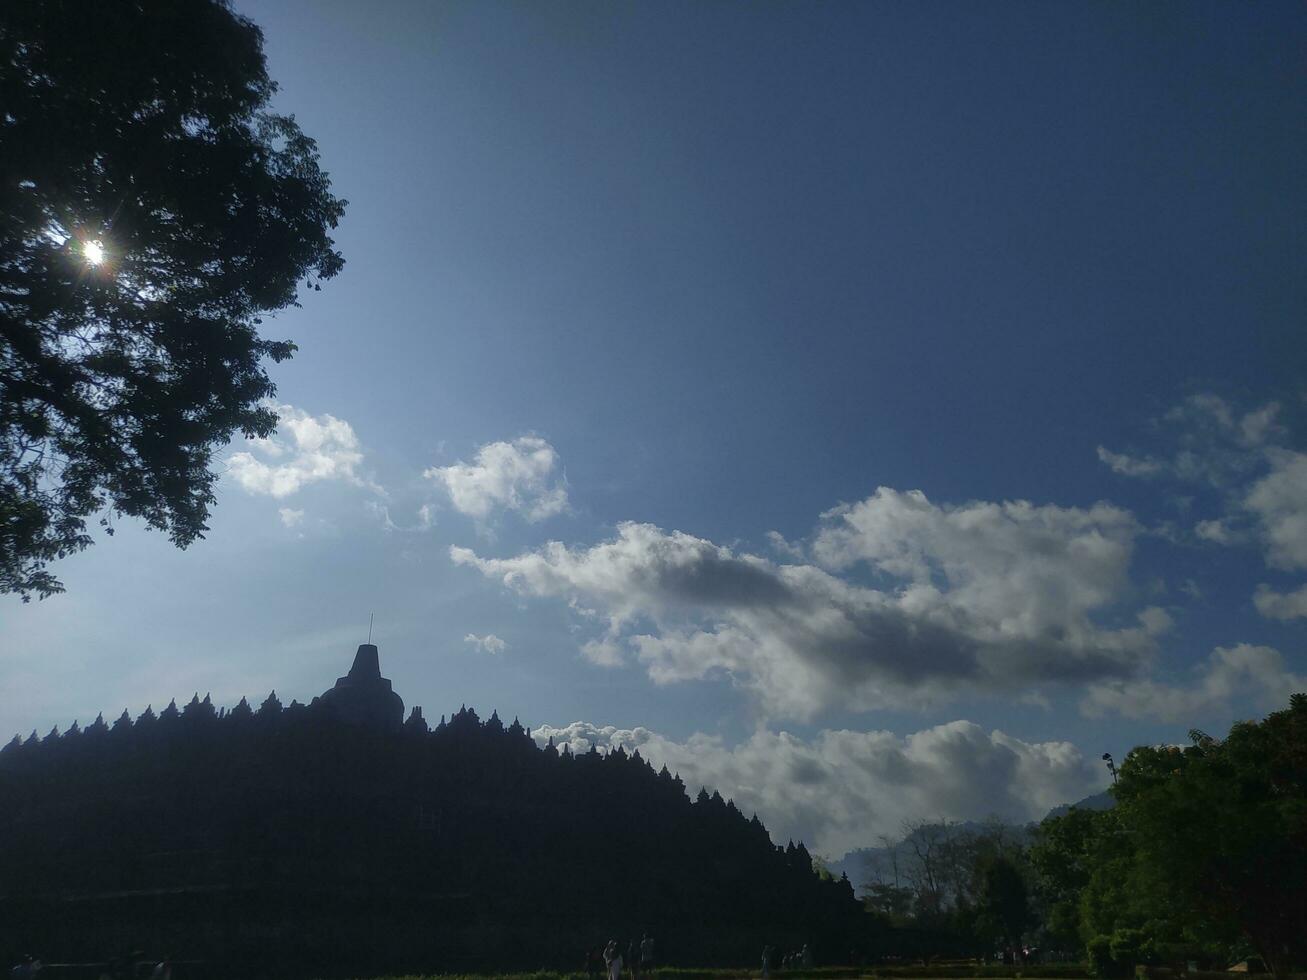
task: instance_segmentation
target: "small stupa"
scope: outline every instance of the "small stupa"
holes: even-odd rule
[[[392,689],[392,682],[380,674],[378,647],[369,642],[359,646],[349,673],[337,679],[334,686],[317,699],[322,707],[337,718],[348,723],[385,732],[400,732],[403,721],[404,704],[402,698]]]

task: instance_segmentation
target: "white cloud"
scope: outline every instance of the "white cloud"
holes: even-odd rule
[[[315,416],[289,405],[275,405],[274,409],[279,417],[277,433],[267,438],[246,439],[249,450],[233,453],[228,460],[228,471],[240,486],[250,494],[271,496],[280,499],[292,495],[308,484],[321,481],[336,480],[382,492],[381,488],[363,479],[358,472],[363,456],[360,442],[349,423],[328,414]]]
[[[288,528],[293,528],[301,524],[305,516],[305,512],[302,508],[298,510],[286,507],[282,507],[278,512],[281,523]]]
[[[1258,543],[1268,564],[1284,570],[1307,569],[1307,453],[1285,447],[1287,428],[1279,422],[1280,406],[1275,401],[1241,414],[1224,399],[1209,394],[1192,396],[1166,414],[1162,421],[1174,428],[1175,452],[1166,458],[1129,456],[1098,447],[1099,458],[1116,472],[1129,476],[1162,476],[1217,490],[1221,515],[1195,522],[1192,533],[1200,540],[1227,546]]]
[[[1238,540],[1240,536],[1237,532],[1232,530],[1226,521],[1217,519],[1199,521],[1194,528],[1195,535],[1200,539],[1218,544],[1227,545],[1231,544]]]
[[[389,506],[376,500],[366,500],[364,504],[364,510],[372,519],[376,520],[383,530],[388,533],[402,530],[391,518]]]
[[[1086,510],[1012,503],[940,508],[921,495],[882,488],[870,499],[826,514],[811,550],[826,566],[780,563],[646,524],[622,523],[616,539],[587,548],[569,548],[557,542],[508,559],[482,558],[469,549],[452,547],[451,558],[524,595],[561,598],[605,624],[603,636],[583,651],[589,660],[612,664],[623,659],[622,645],[632,652],[657,684],[725,676],[751,693],[769,714],[807,719],[832,706],[860,710],[951,695],[962,687],[1012,691],[1054,682],[1131,675],[1170,620],[1147,612],[1138,624],[1113,630],[1098,626],[1091,617],[1112,605],[1124,593],[1136,524],[1128,513],[1102,504]],[[873,589],[832,573],[862,562],[893,581],[891,588]]]
[[[1254,604],[1261,615],[1268,618],[1286,620],[1297,618],[1307,618],[1307,584],[1290,593],[1278,593],[1267,585],[1263,584],[1258,586],[1254,596]]]
[[[1136,457],[1126,454],[1113,452],[1100,445],[1097,449],[1098,458],[1116,473],[1127,476],[1136,477],[1148,477],[1158,475],[1166,470],[1165,464],[1157,460],[1146,457]]]
[[[1165,420],[1193,425],[1214,424],[1216,428],[1227,431],[1234,428],[1234,411],[1227,401],[1219,396],[1209,393],[1199,393],[1188,397],[1167,412]]]
[[[1255,516],[1266,551],[1266,560],[1273,566],[1285,569],[1307,568],[1307,453],[1271,449],[1269,453],[1270,472],[1251,486],[1243,502],[1244,507]]]
[[[423,475],[445,489],[454,508],[465,515],[484,520],[499,508],[519,512],[528,521],[535,522],[567,511],[568,501],[565,479],[554,474],[559,467],[559,458],[553,447],[544,439],[534,436],[523,436],[509,442],[499,441],[479,447],[473,463],[458,462],[449,466],[428,468]]]
[[[419,507],[416,513],[417,521],[410,524],[401,524],[394,519],[391,508],[388,504],[378,500],[366,500],[363,508],[366,514],[375,521],[386,534],[421,534],[431,531],[436,525],[430,506],[425,505]]]
[[[1089,638],[1095,631],[1088,621],[1089,612],[1106,605],[1124,588],[1137,524],[1128,512],[1102,503],[1087,509],[1032,505],[1024,501],[1001,503],[975,502],[955,507],[933,505],[920,491],[904,493],[881,487],[871,498],[826,513],[812,550],[825,567],[840,569],[862,562],[879,571],[910,582],[920,601],[935,601],[934,592],[951,608],[992,626],[995,637],[1039,637],[1069,628]]]
[[[801,544],[789,541],[777,531],[773,530],[767,532],[767,539],[774,552],[785,558],[798,561],[806,560],[806,555]]]
[[[622,649],[617,643],[609,639],[592,639],[581,645],[580,652],[582,657],[594,665],[604,667],[615,667],[623,665],[625,661]]]
[[[1113,680],[1093,684],[1082,704],[1082,710],[1092,718],[1114,713],[1131,718],[1144,718],[1167,721],[1185,721],[1206,711],[1227,709],[1234,698],[1250,698],[1260,706],[1267,707],[1286,702],[1289,693],[1307,690],[1307,678],[1285,669],[1282,655],[1272,647],[1240,644],[1214,649],[1207,662],[1198,667],[1192,683],[1174,685],[1153,680]]]
[[[1239,424],[1241,438],[1244,443],[1251,446],[1261,445],[1271,439],[1283,434],[1283,429],[1276,421],[1280,406],[1275,403],[1270,403],[1260,409],[1244,414]]]
[[[959,720],[900,737],[885,731],[824,730],[809,741],[786,732],[757,731],[751,738],[730,748],[717,736],[696,734],[681,743],[644,728],[622,729],[579,722],[560,728],[545,725],[531,733],[541,745],[550,737],[579,753],[593,745],[637,750],[655,766],[679,772],[691,795],[702,785],[733,800],[746,816],[756,811],[776,840],[804,839],[811,849],[834,856],[874,843],[879,833],[897,835],[905,819],[981,819],[993,815],[1020,822],[1040,818],[1053,806],[1075,801],[1101,788],[1102,775],[1068,742],[1030,743]]]
[[[1119,475],[1136,478],[1168,478],[1194,484],[1224,487],[1240,481],[1259,464],[1262,450],[1285,431],[1276,421],[1280,406],[1273,402],[1241,415],[1225,400],[1212,394],[1198,394],[1188,398],[1166,413],[1159,422],[1174,434],[1174,447],[1168,456],[1121,454],[1100,445],[1096,448],[1099,460]]]
[[[505,641],[493,634],[488,634],[482,637],[469,632],[464,638],[464,642],[469,644],[485,653],[494,654],[501,654],[509,647]]]

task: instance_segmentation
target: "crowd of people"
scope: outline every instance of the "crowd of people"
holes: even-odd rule
[[[655,942],[646,932],[639,941],[631,940],[625,947],[616,939],[610,940],[602,949],[592,948],[586,952],[585,970],[589,980],[625,980],[624,973],[629,971],[630,980],[644,980],[651,977],[655,968]],[[131,956],[105,963],[98,980],[171,980],[172,964],[167,959],[158,962],[136,961]],[[778,958],[776,948],[770,944],[763,949],[761,964],[763,978],[769,978],[775,968],[789,970],[812,967],[813,959],[809,945],[805,943],[800,950],[788,952]],[[44,964],[38,959],[28,954],[10,970],[10,980],[38,980]]]
[[[774,946],[768,945],[763,948],[761,968],[763,978],[770,978],[772,970],[778,967],[784,970],[791,970],[797,968],[809,968],[813,966],[813,957],[809,945],[805,943],[800,950],[788,952],[777,958],[777,952]]]
[[[601,950],[593,949],[586,952],[586,974],[592,980],[597,978],[602,967],[606,980],[622,980],[624,970],[629,970],[632,980],[638,980],[652,973],[655,966],[654,941],[646,932],[639,941],[633,940],[626,945],[624,953],[621,943],[615,939],[610,940]]]
[[[602,949],[592,948],[587,951],[585,966],[587,977],[592,980],[608,980],[624,980],[624,972],[629,972],[630,980],[639,980],[650,977],[655,967],[654,940],[645,933],[638,942],[633,940],[624,947],[617,939],[610,940]],[[762,950],[762,978],[769,978],[775,969],[788,970],[811,968],[814,964],[811,948],[806,942],[801,949],[787,952],[779,956],[775,947],[769,944]]]
[[[172,963],[166,959],[158,961],[141,961],[138,956],[124,956],[103,964],[97,980],[172,980]],[[10,980],[39,980],[43,967],[41,960],[31,955],[27,955],[10,970]]]

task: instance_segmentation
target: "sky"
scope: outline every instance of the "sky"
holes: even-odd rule
[[[300,346],[293,360],[271,367],[282,422],[275,437],[227,447],[209,536],[184,552],[128,521],[55,569],[68,592],[39,603],[0,599],[0,733],[47,731],[189,697],[311,699],[345,672],[372,616],[384,675],[433,722],[465,703],[579,748],[623,744],[758,813],[772,832],[833,858],[917,819],[1032,819],[1108,784],[1100,757],[1261,716],[1307,686],[1307,14],[1302,4],[570,3],[236,0],[236,9],[262,26],[278,103],[316,140],[335,192],[351,202],[337,234],[345,271],[263,328]]]

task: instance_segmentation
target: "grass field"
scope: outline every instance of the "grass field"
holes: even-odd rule
[[[904,966],[855,968],[837,967],[772,971],[773,980],[857,980],[861,978],[880,980],[998,980],[1009,978],[1023,980],[1088,980],[1090,975],[1083,967],[1072,965],[1019,968],[973,966],[921,967]],[[545,971],[509,974],[440,974],[374,978],[368,980],[590,980],[587,974]],[[754,980],[761,976],[758,969],[712,969],[668,968],[641,975],[643,980]]]

